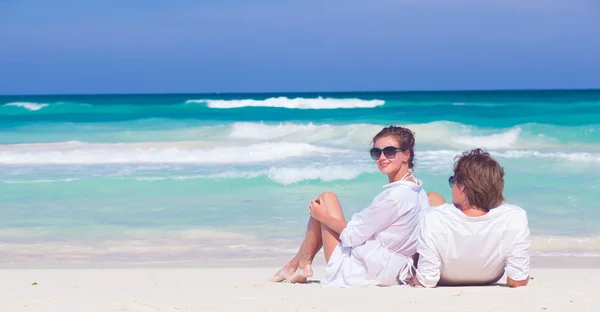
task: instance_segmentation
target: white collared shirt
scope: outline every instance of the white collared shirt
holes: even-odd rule
[[[362,244],[378,235],[382,244],[392,251],[405,251],[405,255],[412,256],[416,247],[416,237],[409,235],[417,229],[422,207],[428,207],[427,197],[421,186],[421,182],[417,179],[418,183],[406,181],[397,181],[383,186],[384,190],[375,197],[369,207],[358,213],[354,214],[344,230],[339,235],[343,247],[355,247]]]
[[[416,276],[421,285],[434,288],[437,284],[454,285],[488,284],[499,280],[505,272],[511,279],[519,281],[524,280],[529,276],[530,257],[528,251],[530,244],[528,222],[526,211],[515,205],[504,204],[492,209],[485,215],[478,217],[468,217],[462,211],[451,204],[445,204],[440,206],[427,208],[424,212],[418,237],[419,244],[417,250],[419,258]]]
[[[412,256],[416,253],[418,228],[422,207],[428,207],[428,198],[419,180],[415,179],[416,183],[408,181],[399,181],[385,185],[383,191],[374,198],[370,206],[352,216],[344,230],[339,234],[340,242],[333,252],[327,266],[327,271],[321,280],[321,285],[347,287],[373,285],[394,285],[409,279],[412,265]]]

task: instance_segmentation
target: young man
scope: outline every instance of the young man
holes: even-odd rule
[[[489,154],[480,149],[475,149],[458,157],[454,167],[454,175],[449,178],[449,183],[452,189],[452,205],[444,202],[443,197],[435,193],[430,194],[431,207],[425,210],[422,217],[417,250],[419,257],[416,273],[412,280],[414,286],[434,287],[438,285],[483,285],[495,283],[506,273],[508,286],[515,287],[528,285],[530,258],[528,253],[530,232],[526,212],[520,207],[503,203],[504,171]]]

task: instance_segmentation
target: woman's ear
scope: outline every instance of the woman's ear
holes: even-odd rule
[[[404,151],[403,154],[403,161],[408,163],[408,162],[410,159],[410,151]]]

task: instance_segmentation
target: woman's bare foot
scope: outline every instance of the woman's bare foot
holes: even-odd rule
[[[306,265],[298,267],[293,275],[289,281],[292,283],[305,283],[309,277],[313,276],[313,272],[310,264],[306,264]]]
[[[281,282],[286,280],[289,281],[293,278],[294,275],[297,270],[297,264],[292,264],[290,263],[286,265],[274,275],[271,279],[272,282]]]

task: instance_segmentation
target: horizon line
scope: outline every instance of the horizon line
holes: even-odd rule
[[[532,92],[571,91],[600,91],[600,88],[549,88],[527,89],[451,89],[429,90],[383,90],[341,91],[250,91],[244,92],[236,91],[214,92],[187,92],[133,93],[57,93],[5,94],[0,94],[0,97],[23,96],[23,97],[48,96],[100,96],[123,95],[248,95],[271,94],[322,94],[361,93],[365,94],[372,93],[447,93],[460,92],[464,93],[491,92]]]

